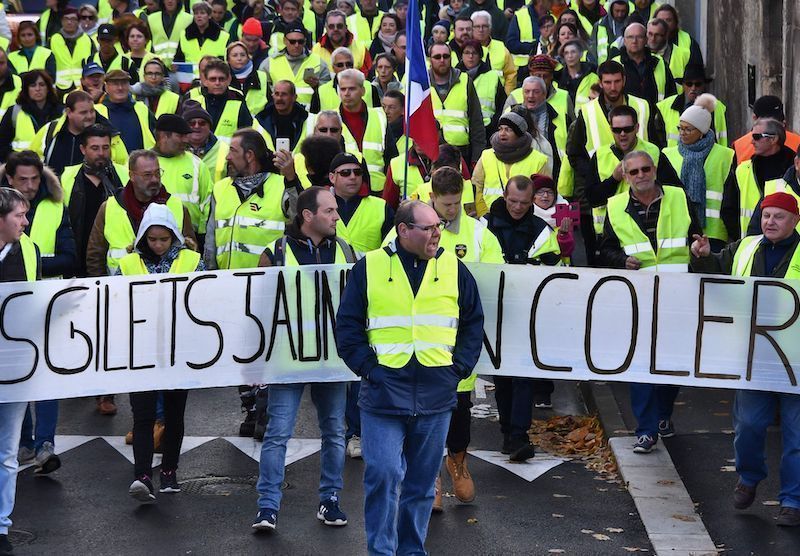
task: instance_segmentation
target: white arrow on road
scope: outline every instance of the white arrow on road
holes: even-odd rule
[[[474,450],[469,450],[468,453],[482,460],[505,469],[530,482],[533,481],[553,468],[563,463],[568,460],[545,453],[538,452],[534,458],[523,463],[518,463],[510,462],[507,455],[494,451]]]
[[[285,459],[285,467],[293,463],[320,451],[321,447],[321,439],[300,439],[292,438],[288,441]],[[236,447],[256,462],[260,461],[261,448],[262,444],[251,438],[235,437],[222,437],[227,441]]]

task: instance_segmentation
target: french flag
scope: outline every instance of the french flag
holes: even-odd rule
[[[418,0],[410,0],[406,25],[407,42],[406,69],[405,75],[408,76],[408,85],[406,93],[406,128],[408,135],[431,160],[437,160],[439,153],[438,134],[432,106],[430,84],[421,30]]]

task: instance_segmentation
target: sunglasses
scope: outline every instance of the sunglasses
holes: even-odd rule
[[[88,15],[82,15],[81,17],[80,15],[80,20],[85,20],[90,21],[96,19],[94,16]]]
[[[354,66],[353,62],[340,62],[334,64],[334,67],[339,68],[353,68]]]
[[[431,59],[438,60],[442,60],[451,58],[451,56],[450,55],[442,54],[431,55]]]
[[[634,132],[636,125],[631,125],[633,126],[615,127],[611,127],[613,133],[615,134],[619,134],[624,133],[629,134]]]
[[[352,174],[356,177],[362,176],[363,171],[359,167],[355,169],[345,169],[336,171],[337,174],[343,177],[348,177]]]
[[[702,81],[685,81],[684,80],[683,85],[687,87],[701,87],[705,85],[706,84]]]
[[[304,45],[306,41],[305,39],[285,39],[285,42],[292,45]]]
[[[327,27],[329,29],[343,29],[345,28],[345,24],[341,23],[336,23],[338,24],[328,24]]]
[[[325,133],[338,133],[342,130],[338,127],[320,127],[319,129],[318,127],[318,132]]]
[[[210,126],[210,125],[206,120],[202,119],[196,119],[189,122],[188,121],[188,125],[191,127],[201,127]]]
[[[760,140],[764,138],[775,138],[777,134],[763,133],[752,133],[752,138],[755,140]]]
[[[651,166],[644,166],[640,168],[634,168],[627,171],[627,173],[631,176],[636,176],[641,172],[642,174],[646,174],[650,173],[653,169],[653,167]]]

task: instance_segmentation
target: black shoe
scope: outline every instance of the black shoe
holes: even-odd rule
[[[10,542],[7,534],[0,534],[0,555],[13,555],[13,546]]]
[[[751,506],[754,501],[756,494],[756,487],[744,485],[740,479],[735,488],[733,497],[734,503],[734,507],[737,509],[745,509]]]
[[[142,503],[153,503],[156,499],[154,492],[154,488],[151,479],[146,475],[142,475],[135,480],[129,487],[129,495],[136,500]]]
[[[506,435],[505,433],[502,446],[501,451],[502,454],[506,454],[507,455],[511,453],[511,444],[510,437],[507,433]]]
[[[511,440],[511,450],[509,460],[513,462],[524,462],[534,457],[535,455],[535,446],[526,438],[524,439]]]
[[[278,510],[266,509],[260,509],[252,524],[252,528],[257,532],[268,531],[272,531],[276,529],[277,518]]]
[[[553,405],[552,406],[551,395],[549,394],[540,394],[534,396],[534,407],[538,409],[552,409]]]
[[[795,527],[800,526],[800,509],[786,506],[782,506],[779,513],[776,524],[779,526],[788,527]]]
[[[176,471],[160,471],[160,487],[159,492],[164,493],[177,493],[181,491],[181,489],[177,479]]]

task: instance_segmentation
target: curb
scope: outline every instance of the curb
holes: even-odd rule
[[[668,451],[662,442],[652,454],[633,454],[631,447],[635,440],[626,429],[617,401],[610,386],[603,382],[580,383],[580,391],[588,410],[597,416],[605,433],[614,456],[620,473],[636,506],[655,552],[658,556],[669,555],[705,556],[719,553],[692,501],[673,463]]]

